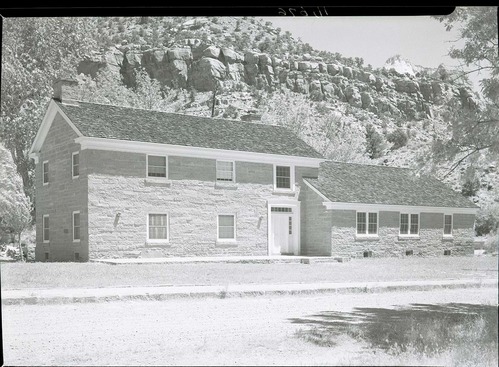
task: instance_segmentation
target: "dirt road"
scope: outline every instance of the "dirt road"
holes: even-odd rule
[[[440,290],[433,292],[412,292],[398,293],[270,297],[227,299],[184,299],[165,301],[136,301],[87,304],[53,305],[2,306],[4,357],[5,365],[237,365],[315,365],[358,364],[361,353],[368,353],[360,343],[347,340],[334,347],[320,347],[297,338],[294,333],[305,325],[293,323],[292,319],[306,317],[318,312],[331,311],[349,312],[354,307],[372,307],[387,308],[414,303],[437,304],[442,303],[497,304],[497,288]]]

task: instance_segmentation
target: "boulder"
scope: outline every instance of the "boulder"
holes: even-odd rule
[[[319,63],[307,61],[301,61],[299,62],[298,63],[298,70],[302,72],[317,72],[319,67],[318,64]]]
[[[266,54],[260,54],[259,57],[259,62],[258,62],[261,67],[270,66],[272,66],[272,60],[270,56]]]
[[[324,99],[324,95],[322,91],[322,88],[321,83],[318,79],[313,81],[309,83],[309,88],[310,98],[313,100],[320,101]]]
[[[361,92],[361,98],[362,108],[367,109],[374,105],[374,100],[370,93],[366,92]]]
[[[221,50],[221,54],[223,58],[227,64],[241,63],[245,60],[244,59],[243,55],[240,54],[233,50],[229,48],[222,48]]]
[[[327,71],[330,75],[334,76],[341,73],[342,71],[338,65],[334,64],[327,64]]]
[[[220,48],[214,46],[210,46],[203,50],[202,56],[208,58],[219,59],[220,55]]]
[[[353,86],[349,85],[351,86],[346,87],[344,91],[344,94],[349,104],[356,107],[362,107],[362,101],[361,96],[357,87]]]
[[[245,77],[247,84],[251,85],[255,85],[256,81],[256,78],[259,72],[259,69],[256,63],[245,63],[244,68],[245,73]]]
[[[217,85],[217,81],[225,78],[227,70],[224,64],[218,60],[208,57],[204,57],[199,60],[193,63],[190,74],[189,79],[189,85],[200,91],[211,91],[215,89]]]
[[[247,64],[258,64],[259,62],[259,53],[251,51],[247,52],[246,52],[244,56],[244,63]]]
[[[168,61],[172,62],[174,60],[182,60],[188,62],[192,61],[193,57],[192,52],[190,48],[174,48],[176,49],[171,49],[167,51],[167,53]]]
[[[343,67],[343,76],[347,77],[345,78],[352,79],[353,77],[352,68],[348,67],[344,66],[346,67]]]
[[[420,91],[423,97],[426,101],[432,101],[433,97],[433,93],[431,84],[427,82],[424,82],[420,83]]]
[[[319,72],[322,73],[327,73],[327,67],[325,63],[321,62],[317,65],[319,65]]]
[[[395,90],[399,92],[410,93],[414,93],[419,92],[420,88],[419,89],[419,84],[415,81],[408,79],[395,79],[394,82],[395,86]]]

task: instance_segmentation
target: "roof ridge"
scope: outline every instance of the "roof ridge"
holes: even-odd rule
[[[415,168],[403,167],[390,166],[382,165],[370,164],[354,162],[343,162],[331,160],[327,161],[323,163],[332,163],[337,164],[352,165],[363,166],[374,167],[389,168],[396,169],[400,169],[413,171],[417,170]]]
[[[135,107],[125,106],[107,103],[101,103],[85,101],[77,100],[75,99],[73,100],[79,103],[93,104],[98,105],[115,107],[127,109],[139,110],[143,111],[154,112],[184,116],[188,116],[198,118],[212,120],[217,120],[233,122],[237,123],[259,125],[272,126],[282,128],[291,131],[291,129],[285,126],[276,124],[272,124],[260,122],[254,122],[238,120],[226,118],[211,117],[194,115],[190,114],[175,112],[169,112],[160,110]],[[64,105],[69,105],[62,102],[58,102]]]

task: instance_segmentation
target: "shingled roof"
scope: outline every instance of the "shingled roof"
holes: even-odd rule
[[[467,208],[478,208],[475,204],[460,194],[455,192],[437,179],[427,176],[416,177],[414,170],[402,168],[358,164],[331,162],[325,162],[321,164],[318,178],[305,178],[308,182],[332,202],[398,205]]]
[[[203,117],[172,113],[84,102],[79,102],[73,105],[56,102],[59,106],[85,137],[92,137],[176,145],[220,149],[316,158],[323,158],[321,154],[297,137],[287,128],[279,126]]]

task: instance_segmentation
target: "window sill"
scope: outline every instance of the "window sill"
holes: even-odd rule
[[[379,237],[379,235],[375,234],[377,235],[356,235],[355,238],[356,241],[364,241],[377,240],[381,239]]]
[[[444,235],[442,238],[443,242],[444,241],[452,242],[454,239],[452,235]]]
[[[238,188],[238,187],[237,183],[233,182],[216,181],[215,184],[215,189],[220,189],[237,190]]]
[[[144,183],[147,185],[164,186],[171,186],[172,181],[165,178],[158,178],[148,177],[144,179]]]
[[[78,176],[73,176],[72,179],[74,180],[79,178],[79,174]]]
[[[273,194],[282,195],[293,195],[295,194],[295,190],[291,189],[287,189],[275,188],[273,190]]]

